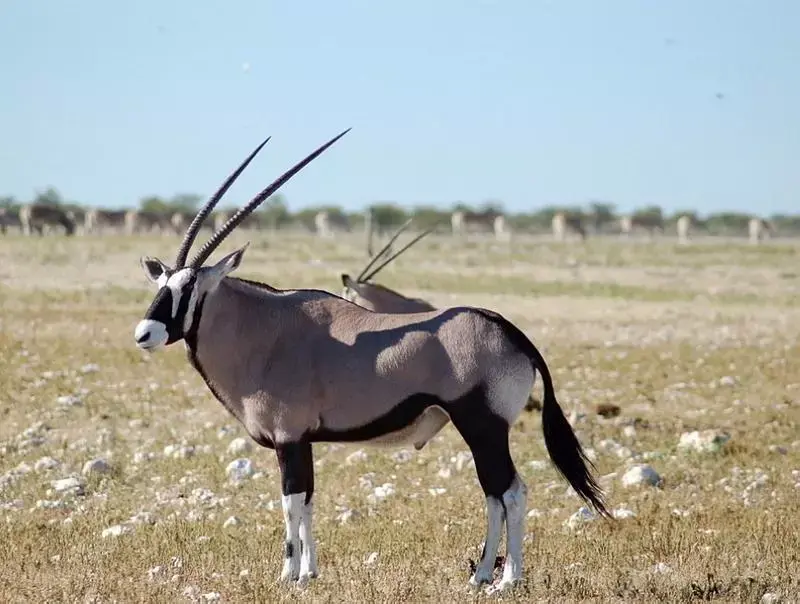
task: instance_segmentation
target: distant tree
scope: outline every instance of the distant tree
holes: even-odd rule
[[[638,209],[633,212],[633,216],[643,218],[654,218],[664,220],[663,212],[660,206],[654,205],[650,205],[642,208]]]
[[[56,206],[61,205],[63,201],[62,196],[54,187],[50,186],[43,191],[37,191],[34,198],[33,203]]]
[[[170,208],[169,203],[162,198],[155,196],[148,196],[140,199],[139,206],[140,210],[151,212],[166,213]]]
[[[16,208],[20,205],[13,196],[2,196],[0,199],[0,207],[5,208]]]
[[[276,229],[280,228],[291,221],[291,216],[287,204],[283,195],[279,194],[275,194],[267,199],[262,205],[257,212],[260,216],[262,224],[267,227],[272,229]]]
[[[180,193],[173,196],[168,203],[169,208],[173,211],[196,211],[198,207],[203,199],[201,195],[190,193]]]
[[[450,218],[451,214],[449,211],[431,206],[423,205],[412,208],[409,214],[414,218],[414,224],[417,228],[424,229],[435,228],[449,230],[450,226]]]
[[[604,226],[614,222],[617,218],[614,204],[609,202],[593,201],[589,205],[589,213],[594,223],[596,229],[600,230]]]
[[[373,203],[368,209],[372,211],[373,218],[379,226],[390,228],[402,224],[407,218],[407,213],[403,208],[395,204],[387,202]]]
[[[504,214],[503,202],[499,200],[490,199],[486,200],[479,205],[479,211],[484,212],[494,212],[500,214]]]

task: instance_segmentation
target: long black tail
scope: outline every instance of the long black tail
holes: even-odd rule
[[[544,387],[544,401],[542,411],[542,424],[546,448],[555,466],[581,498],[592,505],[602,516],[611,517],[604,504],[602,490],[592,475],[590,468],[595,468],[586,455],[556,399],[551,375],[544,359],[536,347],[531,343],[531,351],[529,357],[542,376]]]
[[[525,334],[512,323],[500,315],[491,311],[480,309],[480,313],[485,317],[500,325],[520,350],[527,355],[535,369],[541,374],[544,387],[544,400],[542,410],[542,421],[545,443],[549,456],[558,470],[582,499],[593,506],[597,512],[606,517],[611,517],[605,506],[602,490],[592,475],[590,468],[595,467],[587,457],[556,399],[551,375],[548,367],[541,353]]]

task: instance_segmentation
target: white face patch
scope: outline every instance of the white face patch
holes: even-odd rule
[[[192,269],[185,268],[179,270],[168,277],[163,285],[161,284],[162,278],[160,276],[158,283],[160,287],[166,286],[170,289],[172,296],[172,318],[176,317],[180,301],[183,294],[183,289],[194,273]]]

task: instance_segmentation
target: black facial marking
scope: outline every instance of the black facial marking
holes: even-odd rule
[[[308,504],[311,500],[314,489],[314,473],[312,447],[310,440],[299,442],[280,444],[276,446],[276,451],[281,474],[282,495],[288,495],[306,492],[305,503]]]
[[[158,290],[153,301],[145,314],[144,318],[161,322],[165,325],[168,336],[167,344],[171,344],[184,337],[184,323],[192,292],[196,283],[196,275],[192,275],[179,292],[180,300],[175,318],[172,316],[173,302],[173,290],[165,285]]]

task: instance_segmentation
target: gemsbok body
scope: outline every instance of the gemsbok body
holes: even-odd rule
[[[377,267],[373,268],[378,259],[389,254],[392,244],[411,222],[410,218],[391,238],[379,252],[373,256],[355,280],[348,274],[342,274],[341,278],[343,286],[343,298],[371,311],[379,313],[405,314],[431,311],[437,308],[429,302],[420,298],[411,298],[385,286],[372,282],[375,275],[421,239],[433,231],[433,229],[426,230],[413,239],[397,252],[381,262]],[[524,408],[526,411],[541,410],[541,402],[530,396]]]
[[[46,228],[63,227],[66,235],[71,236],[75,234],[76,226],[74,213],[54,205],[35,203],[23,205],[20,209],[19,216],[24,235],[31,235],[35,230],[40,236],[44,234]]]
[[[190,360],[215,396],[260,445],[275,450],[280,469],[285,531],[285,557],[280,579],[305,583],[318,573],[312,522],[314,483],[313,442],[412,443],[418,451],[451,421],[472,451],[479,481],[486,496],[488,527],[482,556],[470,580],[471,584],[491,583],[502,530],[506,526],[507,554],[498,588],[508,588],[522,577],[522,555],[527,489],[515,468],[509,449],[509,429],[523,408],[537,371],[541,373],[545,391],[542,421],[546,447],[555,465],[579,495],[607,517],[601,490],[592,475],[583,450],[557,402],[550,372],[539,351],[518,328],[493,311],[465,306],[407,314],[374,313],[329,292],[314,290],[279,290],[260,283],[230,276],[241,265],[246,245],[207,267],[204,262],[242,220],[305,166],[345,135],[347,129],[295,165],[233,215],[187,263],[187,255],[200,227],[216,203],[269,139],[259,145],[200,210],[184,236],[172,268],[155,258],[141,258],[146,276],[157,285],[157,294],[133,333],[138,347],[150,351],[183,340]]]

